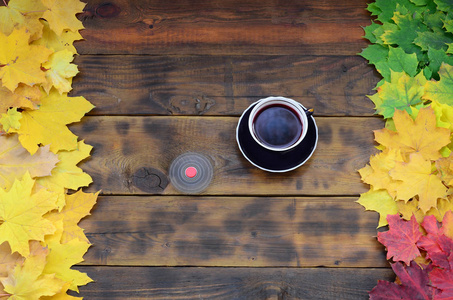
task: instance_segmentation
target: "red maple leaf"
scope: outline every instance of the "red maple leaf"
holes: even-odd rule
[[[430,258],[434,265],[435,266],[447,269],[449,269],[449,258],[453,253],[453,240],[452,240],[444,235],[443,235],[439,237],[438,242],[440,247],[442,251],[438,252],[430,253]]]
[[[439,228],[436,218],[431,215],[430,216],[426,216],[421,224],[426,231],[427,235],[420,238],[417,242],[417,246],[421,249],[425,250],[427,252],[426,257],[428,259],[432,259],[432,256],[439,258],[441,261],[444,254],[441,247],[439,239],[443,236],[442,232]],[[437,267],[439,265],[436,263]]]
[[[393,258],[394,261],[402,261],[409,265],[411,261],[421,254],[416,243],[423,236],[419,230],[419,226],[414,215],[411,217],[410,221],[406,221],[400,218],[398,214],[394,215],[388,215],[387,220],[389,224],[389,230],[385,232],[378,232],[378,241],[387,247],[387,259]]]
[[[421,237],[417,243],[418,247],[426,251],[426,258],[431,260],[434,266],[449,269],[449,257],[453,252],[453,240],[444,235],[444,230],[440,228],[436,219],[434,216],[430,215],[431,216],[426,216],[421,224],[426,231],[427,235]]]
[[[453,299],[453,253],[448,258],[448,268],[436,268],[429,273],[429,278],[431,281],[431,286],[435,287],[441,291],[434,299]]]
[[[428,300],[432,299],[438,292],[434,287],[430,286],[430,281],[428,275],[432,268],[431,265],[424,269],[419,266],[413,261],[407,266],[400,262],[396,262],[391,265],[393,270],[400,280],[401,284],[393,283],[385,281],[378,281],[378,285],[369,292],[370,300],[391,300],[395,299],[404,300],[416,300],[421,299]]]

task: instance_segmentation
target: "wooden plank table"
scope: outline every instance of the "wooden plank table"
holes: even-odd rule
[[[95,181],[86,191],[103,191],[91,216],[80,222],[93,245],[85,256],[85,262],[77,268],[89,274],[96,281],[79,290],[88,299],[365,299],[378,280],[393,280],[394,276],[387,263],[383,247],[375,240],[378,214],[366,212],[355,201],[368,187],[361,183],[357,170],[365,165],[375,151],[372,130],[383,128],[383,121],[373,115],[373,105],[367,98],[380,78],[364,59],[356,55],[367,45],[361,28],[371,23],[365,0],[293,0],[289,1],[259,0],[162,1],[156,0],[89,0],[81,18],[86,29],[82,33],[86,40],[75,44],[80,54],[75,61],[81,72],[74,80],[72,95],[83,95],[97,107],[80,123],[70,128],[94,148],[91,158],[80,165]],[[279,174],[264,172],[251,165],[240,153],[235,140],[235,130],[240,114],[254,101],[272,95],[291,97],[314,109],[319,131],[318,148],[307,163],[294,171]],[[211,185],[200,195],[184,195],[173,187],[168,177],[169,166],[176,157],[188,151],[203,153],[213,162],[214,176]]]

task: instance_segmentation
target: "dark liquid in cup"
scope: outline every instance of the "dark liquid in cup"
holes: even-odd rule
[[[270,105],[257,112],[253,123],[255,134],[262,143],[268,146],[276,148],[285,148],[294,144],[300,137],[302,133],[303,126],[296,112],[291,107],[281,104],[273,104],[275,105]]]

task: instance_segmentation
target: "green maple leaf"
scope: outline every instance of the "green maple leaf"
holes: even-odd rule
[[[428,31],[428,27],[422,22],[422,18],[417,14],[411,15],[403,14],[396,12],[393,17],[395,24],[389,24],[388,28],[381,37],[384,42],[389,45],[399,45],[407,53],[416,53],[419,58],[422,55],[420,47],[414,44],[414,40],[417,38],[419,33],[422,32]]]
[[[424,93],[424,86],[427,80],[421,72],[417,76],[412,77],[403,72],[395,72],[391,71],[391,82],[386,82],[378,88],[378,92],[372,96],[368,96],[376,104],[376,112],[384,116],[384,118],[392,118],[396,109],[407,111],[410,115],[412,112],[412,107],[422,102],[422,97]]]
[[[396,8],[395,12],[398,12],[402,14],[408,14],[412,15],[416,14],[421,15],[430,11],[436,11],[436,6],[430,1],[432,0],[426,0],[426,4],[420,5],[411,0],[399,0],[394,2],[396,2]],[[421,1],[417,1],[421,3],[423,0]]]
[[[383,23],[388,22],[390,22],[396,9],[396,1],[380,0],[375,0],[374,5],[368,6],[368,10],[373,14],[377,16],[377,20]]]
[[[451,54],[453,54],[453,43],[449,43],[448,45],[447,43],[448,48],[446,52],[446,53]]]
[[[442,63],[446,63],[450,65],[453,65],[453,57],[448,55],[447,54],[444,50],[438,50],[431,48],[429,48],[427,52],[428,57],[429,61],[427,68],[425,68],[425,76],[429,79],[432,77],[437,80],[439,80],[439,76],[438,74],[440,67]],[[427,76],[426,72],[429,70],[431,75]]]
[[[439,29],[443,27],[444,19],[445,21],[446,17],[445,13],[440,11],[434,10],[434,12],[432,13],[425,12],[422,14],[423,18],[423,23],[427,26],[432,29],[436,28]]]
[[[418,6],[423,6],[428,4],[429,0],[409,0],[413,3]]]
[[[373,44],[366,47],[368,48],[363,49],[360,55],[369,61],[370,64],[374,64],[375,65],[380,62],[385,62],[387,59],[388,54],[389,50],[388,47],[383,46],[378,44]]]
[[[382,61],[375,64],[376,70],[382,75],[384,79],[382,80],[385,81],[390,82],[391,78],[391,70],[389,66],[387,61]],[[377,84],[377,87],[381,86],[384,82],[383,83],[382,81]]]
[[[363,50],[360,55],[368,60],[370,64],[374,64],[378,72],[383,76],[386,81],[391,81],[391,70],[397,72],[405,72],[411,76],[415,76],[417,72],[418,64],[417,56],[414,53],[410,54],[405,53],[401,48],[397,47],[387,47],[377,44],[373,44]]]
[[[425,99],[434,100],[444,104],[453,105],[453,66],[443,63],[439,70],[440,81],[430,81],[426,83],[425,89],[425,93],[424,97]]]
[[[442,11],[449,12],[453,11],[453,1],[449,0],[434,0],[434,1],[437,5],[437,9]]]
[[[385,42],[383,41],[382,37],[386,31],[386,30],[390,30],[393,29],[394,24],[390,23],[385,23],[373,30],[373,34],[376,38],[376,44],[379,44],[387,46]]]
[[[453,33],[453,19],[449,16],[447,16],[443,21],[443,26],[447,32]]]
[[[437,50],[446,49],[446,44],[453,42],[453,35],[449,33],[444,32],[443,30],[434,28],[434,31],[419,32],[417,38],[414,39],[414,43],[419,46],[423,50],[427,52],[430,47]]]
[[[372,22],[372,24],[367,26],[363,28],[365,33],[365,34],[364,38],[368,39],[371,43],[376,43],[377,39],[374,33],[373,33],[376,29],[382,26],[374,22]]]
[[[405,72],[412,77],[416,76],[418,64],[416,53],[408,54],[401,49],[402,48],[396,47],[397,48],[390,47],[389,50],[388,60],[388,64],[391,69],[396,72],[400,72],[404,71]]]
[[[375,2],[374,2],[367,4],[367,9],[371,14],[373,16],[377,16],[383,12],[381,10]]]
[[[398,12],[402,14],[413,14],[414,12],[421,13],[426,10],[426,7],[421,6],[414,2],[420,2],[420,0],[416,1],[408,0],[400,0],[396,1],[382,0],[376,0],[374,5],[369,5],[368,10],[374,15],[378,15],[377,20],[383,23],[391,22],[395,12]]]

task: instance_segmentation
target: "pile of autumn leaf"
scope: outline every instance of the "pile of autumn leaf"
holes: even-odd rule
[[[87,275],[71,268],[75,264],[81,262],[90,244],[78,222],[87,215],[95,203],[97,195],[78,191],[69,195],[67,189],[76,190],[91,183],[91,177],[76,166],[80,161],[88,157],[92,147],[79,140],[66,126],[79,120],[94,107],[82,97],[69,97],[68,93],[71,89],[72,79],[78,72],[77,66],[71,63],[76,52],[73,42],[82,38],[78,31],[84,27],[75,15],[82,11],[85,4],[77,0],[11,0],[0,7],[0,185],[0,299],[80,299],[66,294],[68,289],[78,291],[78,287],[92,281]]]
[[[445,0],[377,0],[368,5],[368,9],[376,18],[365,30],[365,36],[372,44],[362,51],[361,55],[374,65],[383,78],[378,84],[374,95],[369,96],[376,106],[376,113],[382,115],[386,121],[386,128],[373,132],[380,152],[370,158],[370,163],[359,171],[362,180],[371,186],[369,191],[361,195],[358,202],[368,210],[377,211],[380,215],[378,227],[389,225],[389,231],[378,232],[378,239],[387,249],[387,256],[397,277],[396,282],[379,281],[377,286],[370,292],[370,299],[453,299],[453,204],[453,59],[450,55],[453,51],[453,2]]]

